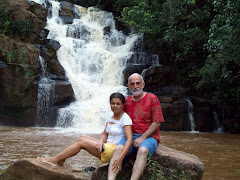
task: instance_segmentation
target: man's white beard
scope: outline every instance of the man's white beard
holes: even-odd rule
[[[136,89],[131,90],[131,92],[133,96],[137,96],[141,95],[142,91],[143,93],[143,88],[139,89],[141,88],[134,88]]]

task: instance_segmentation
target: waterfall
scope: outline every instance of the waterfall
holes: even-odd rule
[[[213,112],[214,120],[214,128],[213,132],[220,133],[224,132],[223,131],[223,126],[221,126],[218,115],[216,111]]]
[[[40,65],[41,68],[39,69],[41,70],[40,75],[41,78],[45,78],[46,76],[46,65],[44,59],[41,55],[39,55],[39,59]]]
[[[48,78],[47,79],[46,72],[46,65],[44,59],[41,55],[39,55],[40,71],[40,80],[38,81],[38,85],[37,104],[37,108],[36,125],[39,126],[47,126],[47,127],[52,125],[51,120],[55,119],[54,118],[54,113],[53,106],[55,95],[55,81]]]
[[[195,122],[193,110],[193,105],[190,99],[188,98],[186,98],[186,100],[188,104],[188,119],[190,123],[190,129],[193,133],[195,130],[195,126],[196,128],[195,123]]]
[[[134,34],[128,36],[124,35],[121,31],[117,31],[115,27],[115,22],[112,13],[101,11],[94,8],[89,8],[87,9],[77,5],[74,6],[75,12],[78,15],[79,19],[74,19],[72,24],[64,24],[59,15],[60,8],[60,3],[56,1],[49,1],[52,9],[52,14],[47,17],[47,25],[45,28],[49,30],[48,39],[53,39],[59,42],[61,46],[57,52],[57,55],[59,62],[65,70],[68,79],[72,86],[76,101],[70,104],[68,107],[60,108],[58,114],[57,127],[70,127],[77,129],[83,133],[98,133],[102,131],[104,127],[106,118],[110,110],[109,99],[110,94],[114,92],[120,92],[126,95],[127,93],[126,87],[123,86],[123,71],[126,66],[126,61],[133,55],[132,49],[139,36]]]
[[[146,72],[148,69],[147,68],[143,70],[141,74],[141,77],[142,75],[144,82],[145,80],[145,76]]]
[[[38,83],[38,89],[37,100],[38,98],[37,105],[37,118],[36,125],[39,126],[51,126],[51,120],[55,119],[54,118],[53,104],[54,100],[55,86],[55,81],[48,79],[45,77],[46,78],[41,78],[39,82]]]

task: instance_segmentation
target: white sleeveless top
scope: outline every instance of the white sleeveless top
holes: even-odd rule
[[[123,137],[125,136],[124,127],[126,125],[132,125],[132,121],[128,114],[126,113],[123,114],[120,120],[116,120],[112,118],[113,114],[113,112],[111,112],[108,117],[106,121],[107,124],[108,122],[106,129],[107,134],[108,132],[108,136],[107,143],[112,143],[110,144],[118,145],[118,144]],[[110,122],[112,123],[109,123]]]

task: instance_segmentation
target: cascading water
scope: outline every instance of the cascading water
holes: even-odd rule
[[[110,13],[90,8],[87,9],[80,6],[75,5],[75,12],[79,19],[74,19],[72,24],[64,24],[59,15],[60,3],[56,1],[49,1],[52,9],[52,14],[48,18],[46,27],[49,31],[48,39],[53,39],[59,42],[61,46],[57,53],[59,62],[66,71],[66,75],[72,86],[75,96],[76,101],[67,107],[59,109],[58,115],[57,126],[62,127],[71,127],[76,128],[83,133],[100,133],[104,127],[105,120],[110,110],[109,101],[110,94],[117,91],[126,95],[126,87],[122,86],[123,79],[122,72],[126,65],[126,61],[132,56],[131,50],[139,36],[135,35],[126,36],[121,32],[116,30],[113,15]]]
[[[51,126],[51,124],[50,120],[53,120],[54,118],[54,111],[52,106],[53,106],[54,99],[55,85],[55,81],[47,79],[48,78],[41,78],[39,82],[38,83],[38,92],[37,99],[38,97],[37,106],[37,126]]]
[[[44,59],[40,54],[39,57],[40,68],[41,66],[40,71],[41,69],[40,76],[41,78],[45,78],[46,76],[46,65]]]
[[[46,65],[41,55],[39,55],[39,60],[41,69],[40,78],[40,79],[38,83],[38,89],[37,100],[38,98],[37,105],[37,114],[36,119],[37,117],[36,124],[38,126],[51,126],[51,124],[50,120],[53,120],[54,118],[54,113],[53,106],[55,90],[55,81],[51,80],[50,79],[46,77]]]
[[[223,126],[221,126],[218,115],[216,111],[213,112],[214,120],[214,128],[213,132],[220,133],[224,132],[223,131]]]
[[[190,123],[190,129],[193,133],[195,130],[196,125],[195,127],[195,121],[193,111],[193,105],[190,99],[188,98],[186,98],[186,100],[188,104],[188,119]]]

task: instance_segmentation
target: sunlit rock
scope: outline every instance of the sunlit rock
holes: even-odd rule
[[[17,161],[12,165],[5,170],[1,176],[0,174],[0,179],[9,180],[33,179],[38,180],[49,180],[47,179],[56,180],[86,180],[91,178],[91,175],[84,172],[73,172],[73,167],[69,165],[63,166],[59,166],[55,168],[52,167],[41,163],[35,159],[23,159]]]

